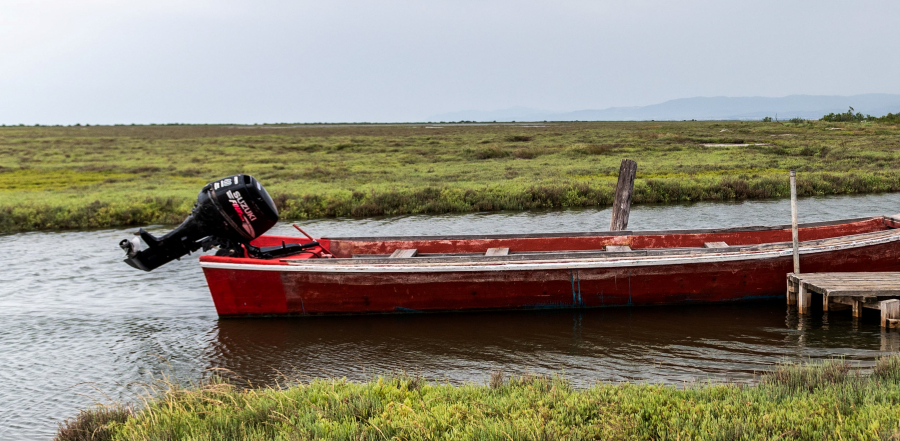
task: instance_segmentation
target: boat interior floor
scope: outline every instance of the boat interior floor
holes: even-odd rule
[[[290,260],[284,258],[284,262],[293,264],[338,263],[352,264],[357,263],[375,263],[396,264],[408,262],[412,260],[421,263],[475,260],[484,262],[495,261],[511,261],[557,259],[613,258],[697,255],[733,253],[752,253],[782,250],[792,248],[792,242],[784,242],[729,246],[725,243],[715,242],[702,247],[676,248],[652,248],[631,250],[627,247],[612,245],[603,249],[589,250],[523,251],[509,250],[504,254],[498,254],[487,249],[480,253],[418,253],[414,250],[398,250],[403,252],[391,254],[355,254],[350,258]],[[900,241],[900,229],[889,229],[880,231],[800,242],[801,249],[820,248],[851,245],[859,243],[895,238]]]

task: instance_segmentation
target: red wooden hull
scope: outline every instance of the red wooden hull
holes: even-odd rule
[[[768,228],[610,234],[555,235],[441,238],[341,239],[320,239],[340,259],[308,259],[309,255],[278,262],[206,256],[200,259],[219,315],[223,317],[265,315],[314,315],[508,309],[569,308],[732,301],[785,296],[785,274],[792,271],[792,258],[784,246],[752,247],[790,240],[790,231],[782,227]],[[892,218],[879,217],[845,222],[807,225],[801,229],[801,269],[805,272],[900,271],[900,235]],[[611,244],[630,245],[636,252],[647,251],[647,255],[624,253],[609,257],[583,258],[576,254],[560,258],[482,259],[446,258],[394,261],[350,259],[355,254],[387,253],[399,248],[415,248],[423,253],[482,252],[490,246],[533,252],[598,249]],[[719,241],[750,247],[717,251],[665,250]],[[282,237],[262,237],[257,244],[281,243]]]

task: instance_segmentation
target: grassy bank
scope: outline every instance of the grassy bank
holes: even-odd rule
[[[60,428],[58,440],[126,440],[193,439],[292,440],[296,439],[399,440],[451,439],[457,440],[664,439],[897,439],[900,435],[900,356],[881,359],[870,375],[862,376],[850,370],[846,362],[834,361],[819,364],[782,366],[764,377],[758,386],[718,385],[691,385],[683,388],[655,385],[599,385],[586,389],[573,389],[564,379],[529,376],[508,378],[495,374],[487,386],[434,384],[415,377],[380,378],[362,385],[341,380],[319,380],[283,389],[238,389],[221,381],[190,389],[170,387],[140,410],[123,407],[86,411]]]
[[[896,124],[877,122],[814,122],[619,122],[500,125],[421,125],[175,126],[0,127],[0,232],[61,228],[78,228],[179,222],[188,213],[200,187],[211,180],[234,173],[249,173],[260,179],[275,198],[285,219],[600,206],[610,204],[620,159],[627,156],[640,162],[635,192],[635,203],[771,198],[788,196],[786,169],[798,169],[800,195],[846,194],[900,191],[900,130]]]

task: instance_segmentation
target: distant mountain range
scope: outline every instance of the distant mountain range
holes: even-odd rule
[[[890,94],[862,94],[850,96],[793,95],[784,97],[699,97],[676,99],[653,105],[634,107],[615,107],[604,109],[592,109],[567,112],[556,112],[520,107],[491,111],[460,111],[429,116],[425,121],[476,121],[483,122],[496,121],[500,122],[521,121],[608,121],[653,120],[757,120],[767,116],[780,119],[788,119],[798,117],[806,119],[817,119],[828,113],[846,112],[851,105],[855,111],[876,116],[882,116],[888,113],[900,113],[900,95]]]

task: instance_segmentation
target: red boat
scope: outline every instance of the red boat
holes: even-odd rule
[[[206,255],[199,258],[220,317],[381,313],[550,308],[584,308],[630,305],[651,305],[748,300],[785,296],[785,274],[792,271],[791,226],[691,230],[429,237],[321,238],[307,244],[299,254],[273,259]],[[801,271],[806,272],[900,271],[900,215],[803,224],[799,227]],[[260,249],[276,249],[297,241],[297,237],[259,236],[250,243]]]
[[[207,184],[200,192],[190,216],[178,227],[159,238],[141,229],[136,237],[120,241],[129,265],[147,272],[199,249],[219,248],[216,254],[199,258],[220,317],[272,315],[309,315],[547,308],[577,308],[729,301],[783,296],[786,290],[785,274],[793,270],[792,230],[787,226],[701,230],[433,237],[332,238],[306,239],[262,235],[279,221],[276,205],[258,181],[247,175],[233,175]],[[799,229],[801,271],[812,272],[900,271],[900,215],[804,224]]]

